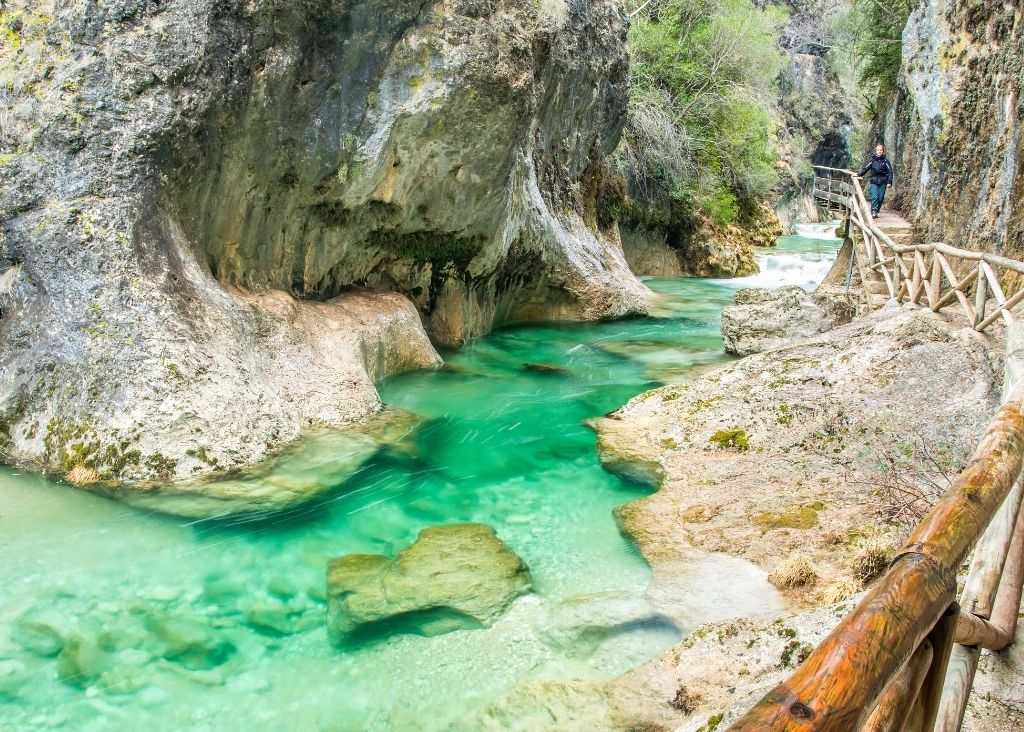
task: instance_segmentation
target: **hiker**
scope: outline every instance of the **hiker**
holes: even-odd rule
[[[877,218],[885,198],[886,189],[892,185],[893,177],[893,167],[885,155],[884,145],[880,143],[875,147],[875,153],[869,161],[860,169],[860,176],[864,177],[870,170],[870,191],[871,209],[873,218]]]

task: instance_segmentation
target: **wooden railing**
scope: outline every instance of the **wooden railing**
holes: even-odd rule
[[[956,302],[977,331],[983,331],[1000,318],[1008,325],[1014,321],[1011,309],[1024,301],[1024,287],[1008,298],[1000,282],[999,271],[1004,270],[1024,275],[1024,263],[993,254],[962,249],[941,243],[902,245],[896,243],[874,223],[860,180],[853,171],[817,166],[814,187],[814,198],[839,213],[859,230],[862,247],[858,253],[856,246],[851,256],[863,258],[858,264],[865,268],[861,281],[867,284],[866,275],[873,272],[881,276],[889,298],[925,305],[936,312]]]
[[[1004,401],[977,448],[970,464],[922,521],[879,582],[789,678],[775,688],[731,726],[732,730],[900,731],[937,730],[953,732],[961,727],[981,648],[999,651],[1011,643],[1015,635],[1024,577],[1024,526],[1021,473],[1024,456],[1024,323],[1014,323],[1009,309],[1024,297],[1001,298],[993,267],[1024,271],[1019,262],[935,244],[926,247],[895,244],[872,223],[858,181],[847,170],[846,176],[815,188],[819,199],[848,209],[850,220],[863,231],[866,250],[875,252],[877,271],[887,272],[890,296],[917,302],[923,293],[933,311],[957,300],[978,331],[1002,317],[1008,326]],[[984,281],[996,296],[997,308],[985,317],[987,297],[976,294],[973,308],[967,297],[967,287],[986,293]],[[949,257],[977,263],[973,273],[958,279],[950,266]],[[956,575],[974,548],[974,556],[958,603]]]

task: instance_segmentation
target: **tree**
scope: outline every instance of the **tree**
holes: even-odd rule
[[[773,165],[778,155],[774,149],[775,123],[769,109],[783,61],[778,45],[780,29],[787,16],[775,7],[759,9],[748,0],[654,0],[633,3],[629,41],[632,54],[632,87],[630,115],[621,152],[634,180],[641,186],[656,182],[687,210],[701,210],[721,223],[730,223],[744,206],[749,208],[771,191],[777,181]]]

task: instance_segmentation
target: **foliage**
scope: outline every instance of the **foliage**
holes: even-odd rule
[[[910,14],[917,3],[913,0],[853,0],[851,10],[841,24],[839,33],[844,40],[844,44],[851,49],[858,71],[861,84],[867,90],[869,113],[876,105],[876,100],[887,95],[895,87],[902,62],[902,34]]]
[[[645,4],[637,3],[629,37],[632,58],[632,92],[629,118],[620,154],[629,174],[639,187],[658,186],[686,213],[701,211],[723,224],[731,223],[746,208],[768,194],[776,182],[775,120],[767,110],[783,60],[777,44],[786,15],[772,5],[761,10],[749,0],[653,0]]]

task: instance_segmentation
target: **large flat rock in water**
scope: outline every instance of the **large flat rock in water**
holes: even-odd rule
[[[723,308],[721,329],[726,352],[742,356],[764,352],[785,346],[797,339],[817,336],[851,320],[855,307],[841,294],[821,288],[810,294],[797,285],[775,289],[752,288],[738,291],[734,296],[734,304]]]
[[[487,627],[501,616],[513,600],[532,589],[528,565],[497,537],[493,529],[483,524],[456,524],[428,528],[421,532],[416,542],[398,554],[393,560],[381,555],[350,554],[333,560],[328,567],[328,630],[333,643],[342,644],[351,640],[402,633],[411,633],[432,636],[457,630]]]

